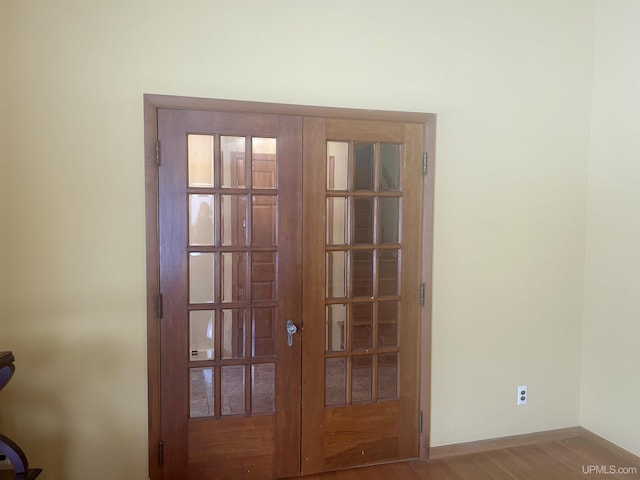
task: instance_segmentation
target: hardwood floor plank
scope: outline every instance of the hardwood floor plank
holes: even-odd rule
[[[473,478],[479,480],[495,480],[495,478],[488,469],[478,467],[483,462],[478,462],[477,456],[470,455],[446,460],[444,461],[460,479],[466,479]]]
[[[488,475],[494,480],[513,480],[513,476],[506,470],[501,467],[494,459],[491,455],[486,454],[476,455],[478,454],[472,456],[475,465],[484,472]]]
[[[416,460],[409,463],[414,471],[417,473],[420,480],[460,480],[460,478],[444,461],[436,460],[429,462],[427,462]]]
[[[556,442],[548,444],[542,444],[537,447],[556,462],[558,470],[565,474],[564,478],[570,478],[580,472],[585,461],[573,448],[573,444],[569,441],[562,442]]]

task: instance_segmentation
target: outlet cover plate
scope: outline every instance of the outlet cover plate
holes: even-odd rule
[[[524,386],[518,386],[518,390],[517,403],[518,406],[525,405],[527,404],[528,396],[528,390],[526,385],[522,385]]]

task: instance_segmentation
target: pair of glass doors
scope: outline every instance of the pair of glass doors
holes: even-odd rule
[[[275,479],[418,456],[419,373],[423,124],[261,113],[157,108],[156,113],[158,156],[154,191],[157,202],[157,252],[149,261],[155,262],[161,313],[156,337],[158,384],[150,383],[150,396],[157,395],[158,403],[150,402],[150,415],[157,413],[161,461],[157,479]]]

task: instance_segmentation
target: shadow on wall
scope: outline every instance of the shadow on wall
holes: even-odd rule
[[[91,478],[128,478],[141,462],[126,444],[133,440],[132,431],[139,430],[126,420],[126,411],[114,401],[114,389],[121,398],[123,389],[104,380],[126,377],[127,364],[110,342],[87,344],[86,340],[75,346],[55,344],[61,338],[51,338],[48,347],[46,341],[40,341],[37,348],[18,348],[14,350],[16,371],[14,377],[0,394],[0,409],[3,415],[3,433],[16,442],[24,451],[31,467],[44,468],[43,477],[54,479],[86,478],[87,472],[95,472]],[[114,439],[129,439],[122,442],[114,442]],[[139,436],[146,438],[146,430]]]
[[[46,469],[55,472],[51,478],[55,478],[59,475],[66,476],[65,461],[68,444],[64,427],[66,420],[65,409],[54,393],[45,388],[40,387],[35,377],[41,375],[30,372],[32,368],[38,368],[37,361],[43,362],[41,368],[46,371],[51,363],[47,355],[40,352],[30,352],[26,349],[21,349],[22,354],[18,355],[13,351],[15,358],[15,374],[0,394],[0,411],[2,411],[2,433],[9,437],[22,449],[28,460],[30,468],[42,468],[47,465]],[[24,358],[26,353],[33,356],[28,361]]]

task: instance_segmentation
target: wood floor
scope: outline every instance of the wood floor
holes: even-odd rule
[[[619,479],[634,480],[640,479],[640,459],[603,441],[591,434],[584,434],[571,439],[495,450],[434,460],[428,462],[412,461],[361,468],[304,477],[305,480],[575,480]]]

